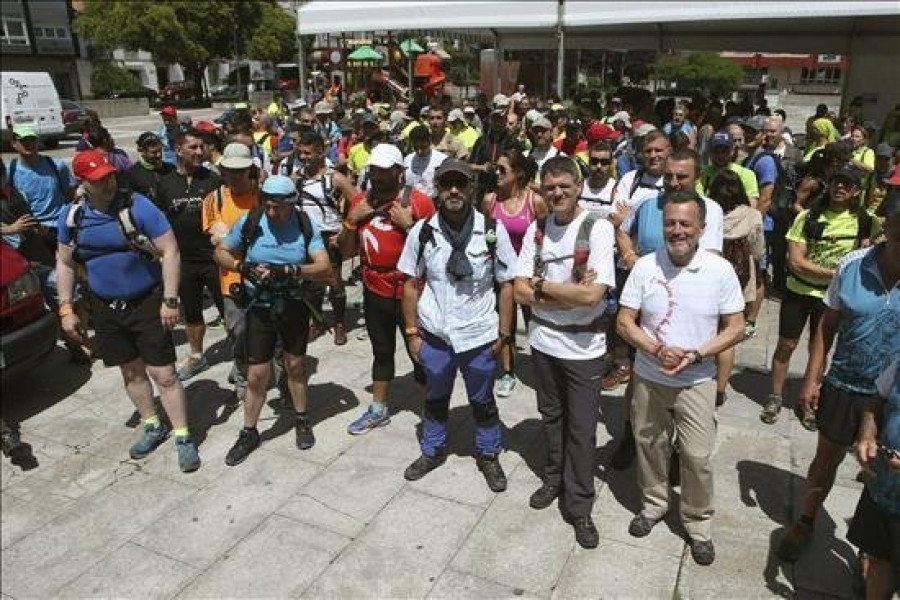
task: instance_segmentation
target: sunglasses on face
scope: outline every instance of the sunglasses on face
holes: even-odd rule
[[[439,180],[438,185],[443,188],[449,190],[455,187],[460,190],[463,190],[468,188],[470,184],[470,180],[463,176],[451,176],[447,175]]]
[[[599,165],[608,166],[612,164],[612,159],[608,158],[600,158],[590,157],[590,165]]]

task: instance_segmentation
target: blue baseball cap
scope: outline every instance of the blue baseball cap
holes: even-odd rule
[[[709,143],[711,147],[732,147],[734,144],[734,139],[732,135],[726,131],[719,131],[714,134],[711,138]]]
[[[287,202],[295,202],[297,198],[297,192],[295,184],[293,180],[286,176],[280,175],[272,175],[267,177],[261,188],[261,194],[267,200]]]

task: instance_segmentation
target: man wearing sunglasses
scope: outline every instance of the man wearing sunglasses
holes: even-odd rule
[[[414,225],[407,239],[397,267],[406,275],[403,292],[404,334],[409,341],[410,353],[424,369],[426,376],[426,397],[422,429],[421,456],[406,469],[404,477],[411,481],[419,479],[445,462],[449,404],[457,371],[462,373],[475,421],[476,463],[492,492],[503,492],[508,484],[498,457],[502,451],[501,426],[493,391],[498,354],[511,339],[513,316],[512,283],[516,255],[505,229],[499,222],[492,228],[487,218],[473,207],[474,177],[468,164],[450,158],[438,168],[435,178],[439,213]],[[494,283],[500,285],[500,294],[494,294]],[[495,306],[495,297],[499,297],[499,318]],[[418,290],[423,282],[421,298]]]
[[[294,408],[296,444],[301,451],[311,448],[315,441],[307,411],[307,377],[304,366],[310,317],[309,305],[300,287],[303,280],[323,280],[330,274],[330,262],[319,230],[313,221],[308,221],[309,229],[304,231],[303,219],[309,219],[297,209],[298,195],[294,182],[289,177],[274,175],[266,179],[260,192],[261,206],[238,219],[216,249],[216,259],[221,267],[241,275],[240,284],[249,303],[244,307],[243,317],[246,322],[243,348],[237,350],[248,366],[246,399],[244,406],[244,425],[237,440],[226,456],[226,465],[234,466],[244,461],[261,443],[257,425],[270,379],[270,362],[275,354],[277,341],[281,342],[288,387]],[[259,219],[245,227],[250,218]]]
[[[580,206],[589,212],[596,214],[600,218],[606,219],[613,211],[613,203],[612,194],[616,181],[611,175],[613,159],[611,147],[605,142],[600,141],[590,148],[588,162],[590,174],[585,180],[578,201]]]

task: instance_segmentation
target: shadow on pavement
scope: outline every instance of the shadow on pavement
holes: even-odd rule
[[[782,563],[777,555],[778,546],[791,525],[791,504],[797,505],[803,502],[803,497],[792,498],[796,481],[803,479],[786,470],[755,461],[744,460],[737,463],[741,500],[745,506],[759,508],[765,515],[780,526],[771,532],[766,566],[763,575],[768,589],[773,593],[785,598],[795,598],[795,591],[777,580],[779,572],[796,588],[796,564]],[[854,573],[846,565],[855,565],[857,561],[856,553],[850,545],[835,536],[836,523],[823,506],[816,517],[817,540],[826,540],[825,545],[815,543],[806,549],[806,554],[817,553],[816,570],[823,572],[846,572],[846,577],[853,577]]]
[[[762,408],[771,389],[771,373],[749,369],[743,369],[737,368],[730,378],[730,385],[736,392],[745,396]],[[789,376],[786,381],[783,395],[785,408],[796,408],[801,384],[803,379]]]
[[[69,352],[59,346],[41,361],[40,366],[11,382],[3,384],[2,394],[3,412],[4,418],[12,422],[22,422],[38,414],[75,393],[91,378],[91,366],[75,364],[69,361]],[[47,373],[53,373],[48,378]]]
[[[329,382],[309,386],[308,395],[308,412],[312,427],[334,416],[353,409],[359,406],[359,402],[352,390],[337,383]],[[261,432],[260,439],[264,441],[271,440],[291,431],[294,426],[294,411],[292,403],[282,396],[268,401],[268,405],[272,408],[276,415],[274,423],[265,431]]]

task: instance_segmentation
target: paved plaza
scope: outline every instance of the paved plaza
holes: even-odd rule
[[[346,346],[337,349],[326,335],[309,348],[311,412],[318,444],[303,453],[295,448],[290,411],[283,413],[277,391],[272,390],[260,424],[264,445],[239,467],[225,467],[224,456],[242,424],[241,413],[222,413],[230,389],[221,330],[209,331],[211,368],[188,383],[190,418],[204,464],[196,474],[180,474],[171,440],[144,461],[130,460],[127,452],[137,433],[126,425],[133,410],[124,393],[117,369],[74,367],[63,350],[54,351],[31,375],[2,391],[5,410],[22,421],[23,439],[30,444],[38,466],[2,463],[2,598],[274,598],[279,597],[340,598],[748,598],[753,597],[852,598],[853,548],[843,539],[860,491],[855,461],[848,457],[817,524],[814,546],[794,567],[779,564],[773,551],[786,525],[798,515],[805,473],[816,441],[787,410],[775,426],[762,425],[757,416],[768,387],[767,365],[775,344],[778,304],[766,303],[757,337],[741,345],[728,401],[720,410],[715,460],[716,514],[714,521],[716,564],[701,568],[693,562],[674,512],[645,539],[630,538],[626,528],[638,505],[634,468],[618,473],[607,467],[621,426],[621,388],[602,398],[596,462],[597,500],[593,514],[601,536],[600,547],[587,552],[575,544],[572,528],[563,522],[556,505],[540,512],[528,508],[528,497],[540,483],[542,444],[528,350],[522,347],[518,360],[519,385],[512,396],[498,401],[507,451],[500,457],[510,480],[506,493],[492,494],[474,465],[473,423],[458,380],[451,411],[450,457],[445,465],[416,483],[405,482],[401,472],[419,454],[416,438],[420,406],[408,359],[398,352],[398,378],[392,386],[392,424],[358,438],[347,435],[346,426],[369,400],[370,345],[356,325]],[[798,352],[792,367],[797,376],[805,365],[805,352]],[[348,289],[351,305],[359,305],[360,285]],[[185,351],[183,331],[177,331],[182,356]]]

